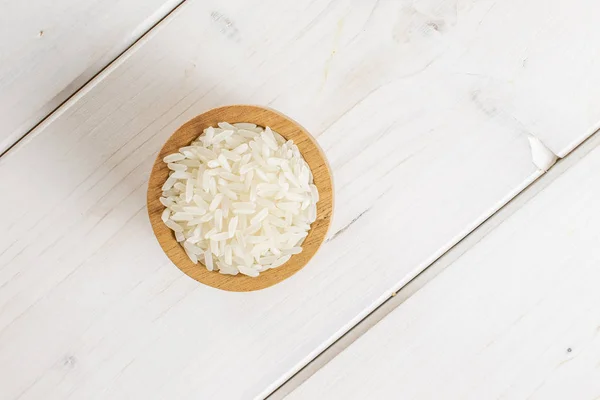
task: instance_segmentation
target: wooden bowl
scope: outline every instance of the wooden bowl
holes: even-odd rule
[[[147,206],[151,224],[155,235],[164,252],[177,267],[190,277],[209,286],[225,290],[238,292],[259,290],[273,285],[289,277],[305,266],[314,255],[324,240],[330,224],[333,206],[333,197],[331,173],[324,154],[312,136],[298,124],[287,117],[273,110],[256,106],[242,105],[233,105],[213,109],[194,118],[183,125],[169,138],[160,151],[154,163],[149,181],[147,197]],[[187,146],[207,128],[223,121],[231,123],[248,122],[264,127],[268,126],[296,144],[311,169],[320,197],[317,207],[317,217],[302,245],[303,251],[299,254],[295,255],[285,264],[277,268],[261,272],[259,276],[254,278],[239,274],[234,276],[221,274],[215,271],[208,271],[202,263],[195,264],[190,261],[183,249],[176,240],[173,233],[161,220],[161,214],[165,207],[158,201],[162,193],[162,186],[168,176],[169,170],[162,160],[167,155],[178,151],[180,147]]]

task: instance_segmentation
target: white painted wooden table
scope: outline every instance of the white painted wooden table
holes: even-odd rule
[[[559,176],[445,270],[291,394],[287,399],[363,399],[368,398],[439,399],[598,399],[600,395],[600,232],[597,228],[600,224],[600,140],[595,140],[592,151]]]
[[[549,168],[533,158],[529,141],[538,142],[534,155],[563,157],[595,130],[600,117],[600,103],[594,89],[600,83],[599,30],[594,17],[600,9],[594,1],[434,1],[205,1],[187,0],[173,11],[178,1],[108,2],[98,5],[61,0],[52,8],[1,5],[4,31],[0,66],[1,150],[9,148],[39,121],[44,120],[0,158],[0,294],[0,399],[188,399],[264,398]],[[202,286],[170,264],[153,237],[147,220],[144,197],[150,165],[162,143],[180,124],[210,107],[235,103],[252,103],[274,107],[302,123],[319,140],[334,172],[336,204],[329,240],[308,267],[277,286],[255,293],[229,293]],[[450,284],[430,283],[437,291],[460,291],[467,299],[479,295],[486,283],[462,274]],[[340,364],[333,363],[291,396],[321,390],[317,379]],[[433,305],[425,309],[432,320],[448,316]],[[436,339],[427,324],[410,332]],[[498,261],[482,257],[476,261],[495,271]],[[167,13],[167,17],[130,47],[131,43]],[[390,339],[399,351],[408,351],[403,342]],[[403,319],[401,308],[386,320]],[[102,70],[103,65],[122,52],[121,56]],[[334,397],[340,387],[326,387]],[[80,91],[76,89],[97,73]],[[380,348],[364,346],[375,354]]]
[[[0,153],[4,151],[75,92],[179,3],[177,0],[112,0],[96,2],[69,0],[52,1],[29,0],[21,2],[4,2],[0,6],[0,32],[2,39],[0,43]]]

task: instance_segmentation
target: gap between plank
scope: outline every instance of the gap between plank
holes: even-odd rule
[[[407,300],[479,242],[538,194],[551,184],[566,171],[582,159],[594,149],[600,145],[600,131],[596,131],[582,142],[563,158],[559,158],[557,162],[544,174],[525,188],[463,238],[407,283],[399,288],[396,292],[373,311],[366,316],[296,373],[268,395],[265,399],[272,400],[279,400],[283,399],[342,352],[396,308]]]
[[[101,79],[101,75],[112,69],[113,64],[117,63],[125,54],[136,47],[140,43],[146,40],[156,27],[172,15],[173,13],[181,8],[187,0],[180,0],[176,5],[154,23],[127,47],[106,64],[96,73],[79,87],[69,96],[57,106],[53,109],[37,123],[3,151],[0,154],[0,159],[7,154],[31,134],[42,126],[46,126],[48,122],[53,120],[56,115],[60,115],[62,110],[75,99],[78,99],[82,93],[87,92],[86,88],[89,86],[92,87],[95,85],[97,79]]]

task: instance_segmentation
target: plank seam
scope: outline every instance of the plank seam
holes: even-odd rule
[[[453,245],[432,261],[422,271],[407,279],[399,285],[398,289],[394,291],[370,312],[362,315],[358,322],[323,349],[317,353],[313,360],[302,366],[280,385],[271,390],[263,392],[267,400],[278,400],[284,398],[350,346],[364,334],[426,285],[441,272],[459,259],[518,210],[551,184],[567,170],[580,161],[596,147],[600,145],[600,127],[562,157],[557,156],[558,167],[548,174],[541,170],[516,191],[511,193],[512,197],[503,199],[505,203],[496,210]],[[316,365],[314,371],[309,371],[311,364],[317,362],[319,358],[323,360]],[[358,332],[358,336],[351,338],[353,332]],[[327,357],[328,352],[334,353]]]
[[[31,138],[35,137],[37,133],[41,131],[60,116],[67,109],[100,82],[135,51],[149,39],[154,35],[159,25],[168,23],[176,13],[180,10],[187,0],[181,0],[177,4],[155,23],[146,30],[132,43],[122,51],[62,102],[20,137],[13,143],[0,153],[0,161],[4,160],[4,157],[9,155],[10,152],[24,144]]]

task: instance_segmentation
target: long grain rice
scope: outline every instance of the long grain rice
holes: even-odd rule
[[[235,275],[239,273],[252,277],[258,276],[261,272],[284,265],[294,255],[302,251],[301,245],[316,217],[319,194],[311,172],[296,145],[268,127],[262,128],[250,123],[235,123],[219,122],[217,127],[209,127],[189,145],[163,158],[170,172],[162,188],[163,192],[160,202],[165,208],[160,217],[173,232],[193,264],[200,262],[210,271],[217,270],[223,274]]]

